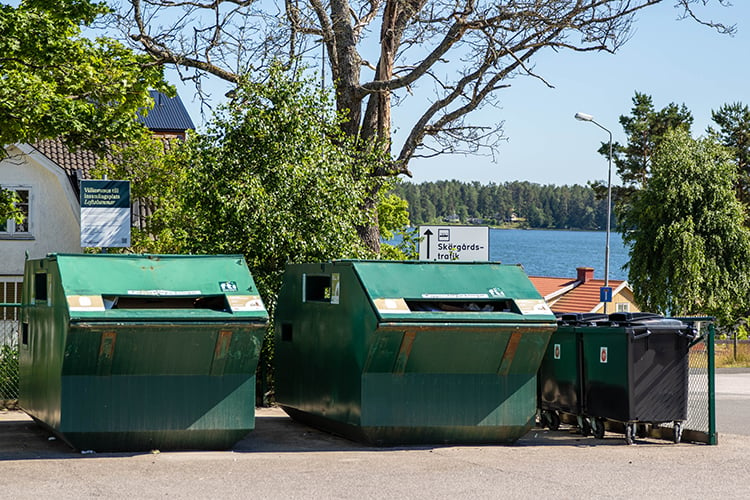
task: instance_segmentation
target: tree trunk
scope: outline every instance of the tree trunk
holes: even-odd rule
[[[375,198],[369,196],[365,201],[363,208],[364,211],[373,214],[369,224],[357,227],[358,234],[362,242],[372,251],[378,255],[380,252],[380,236],[376,203]]]

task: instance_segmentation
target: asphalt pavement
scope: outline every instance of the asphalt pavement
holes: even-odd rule
[[[718,372],[716,386],[719,445],[678,444],[652,439],[638,439],[635,445],[627,446],[622,435],[608,432],[602,440],[582,436],[566,426],[557,431],[534,429],[512,446],[417,446],[386,448],[367,447],[309,428],[288,418],[280,409],[272,408],[257,409],[256,428],[230,451],[216,452],[76,453],[20,412],[0,412],[0,471],[4,480],[0,488],[0,498],[120,498],[139,499],[162,498],[305,498],[355,498],[359,499],[430,498],[747,498],[746,472],[750,448],[750,433],[744,421],[750,414],[750,372]]]

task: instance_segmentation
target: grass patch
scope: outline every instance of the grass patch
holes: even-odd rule
[[[734,346],[732,342],[726,343],[715,343],[715,364],[716,368],[745,368],[750,367],[750,344],[742,342],[737,344],[736,355],[734,350]]]

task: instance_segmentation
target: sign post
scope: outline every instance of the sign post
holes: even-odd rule
[[[110,247],[130,247],[130,229],[131,225],[130,208],[130,181],[104,180],[82,180],[80,186],[81,226],[81,247],[105,248]]]
[[[419,226],[419,236],[422,238],[419,245],[419,260],[446,261],[489,261],[489,227],[485,226]]]

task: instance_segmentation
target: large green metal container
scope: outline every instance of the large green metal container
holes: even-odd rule
[[[26,261],[20,340],[20,406],[37,421],[45,425],[76,449],[103,451],[163,449],[227,449],[254,428],[255,372],[268,316],[242,256],[180,256],[91,254],[83,255],[52,254],[43,259]]]
[[[278,300],[275,323],[276,399],[289,415],[306,423],[371,444],[470,442],[512,442],[526,433],[533,423],[536,410],[536,373],[551,333],[556,329],[556,319],[521,268],[490,263],[453,263],[342,261],[333,263],[288,265]]]

